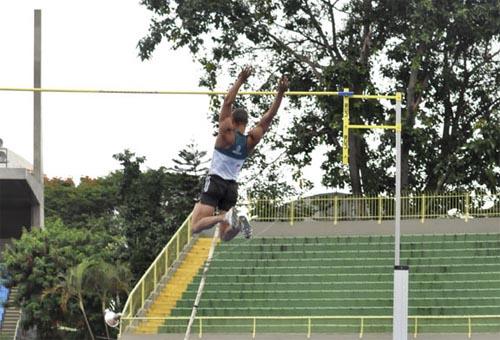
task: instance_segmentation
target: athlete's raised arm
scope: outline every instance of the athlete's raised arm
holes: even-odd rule
[[[219,125],[225,120],[231,116],[232,110],[232,106],[235,100],[237,94],[239,90],[243,83],[245,83],[252,73],[252,69],[249,65],[242,70],[238,76],[237,80],[235,82],[229,90],[225,97],[219,116]]]
[[[268,110],[263,116],[259,122],[254,128],[249,131],[248,136],[248,141],[247,148],[250,153],[259,142],[265,133],[269,128],[271,124],[274,117],[278,111],[283,97],[288,88],[289,84],[288,78],[284,76],[278,81],[277,93],[274,101],[271,106]]]

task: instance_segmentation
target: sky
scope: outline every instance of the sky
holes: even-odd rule
[[[199,90],[198,81],[201,71],[186,51],[172,51],[166,43],[161,44],[150,61],[142,62],[137,56],[137,43],[148,31],[150,13],[137,0],[75,1],[0,1],[0,43],[3,51],[0,55],[0,87],[33,87],[33,13],[35,8],[42,8],[42,87],[75,88],[101,88],[179,90]],[[44,172],[49,176],[78,178],[83,175],[101,176],[120,166],[111,156],[127,148],[136,153],[147,157],[147,166],[154,168],[166,164],[192,139],[205,149],[212,144],[211,126],[207,118],[208,96],[111,95],[43,93],[42,99]],[[33,102],[31,93],[0,92],[0,135],[5,145],[31,162],[33,155]]]
[[[150,60],[142,62],[138,56],[137,42],[147,33],[151,14],[138,0],[95,0],[79,1],[67,0],[21,1],[0,1],[0,43],[3,51],[0,55],[0,87],[33,87],[33,27],[34,9],[42,9],[42,87],[51,88],[134,89],[153,90],[207,90],[197,85],[202,71],[187,50],[173,51],[165,41],[159,45]],[[81,176],[104,176],[120,167],[112,155],[127,149],[147,159],[145,165],[150,168],[172,165],[171,161],[184,146],[193,141],[210,154],[213,146],[212,126],[208,119],[209,96],[90,94],[42,93],[42,104],[44,173],[50,177],[72,177],[77,183]],[[0,137],[6,146],[32,163],[33,157],[33,93],[0,92]],[[320,156],[316,158],[305,177],[314,181],[320,192]],[[218,90],[227,90],[229,81]],[[285,101],[281,110],[287,110]]]

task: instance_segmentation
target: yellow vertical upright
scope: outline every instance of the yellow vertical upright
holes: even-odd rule
[[[349,161],[349,106],[349,97],[345,95],[343,97],[343,146],[342,144],[343,150],[343,164],[347,165]],[[349,88],[344,88],[344,92],[349,92]]]

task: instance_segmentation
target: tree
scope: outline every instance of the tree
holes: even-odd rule
[[[416,0],[405,2],[389,0],[354,0],[346,2],[321,0],[241,1],[236,0],[220,1],[213,0],[173,1],[142,0],[143,4],[154,13],[148,35],[139,42],[139,54],[142,59],[150,58],[161,39],[166,38],[174,49],[187,46],[207,72],[199,84],[214,89],[226,67],[232,73],[247,60],[260,60],[263,64],[255,65],[262,77],[256,80],[263,83],[260,89],[267,90],[274,82],[274,73],[287,73],[291,75],[293,90],[336,90],[340,87],[348,87],[356,93],[404,90],[406,96],[403,121],[403,158],[402,177],[405,190],[443,190],[468,185],[458,171],[476,166],[471,159],[456,157],[474,133],[473,129],[481,115],[491,116],[498,108],[499,80],[498,23],[499,3],[483,0],[457,2],[453,0],[434,1]],[[293,118],[285,137],[268,136],[273,148],[286,150],[285,162],[295,167],[295,178],[300,177],[300,169],[311,163],[311,152],[320,145],[326,145],[327,149],[322,167],[324,184],[333,187],[350,186],[354,194],[393,191],[394,181],[390,170],[395,164],[389,148],[394,142],[393,132],[382,134],[382,141],[378,147],[371,147],[367,141],[381,135],[372,131],[352,131],[349,141],[349,168],[341,165],[341,99],[329,97],[290,98],[291,106],[301,112]],[[351,122],[357,124],[388,124],[394,122],[394,110],[376,101],[351,101]],[[255,117],[268,99],[253,98],[241,101],[254,108],[250,113]],[[481,159],[481,169],[491,169],[491,159]],[[482,174],[478,177],[482,186],[491,175]],[[495,185],[487,184],[490,189],[498,187],[499,179],[495,174]],[[213,108],[218,107],[218,97],[212,100]]]
[[[191,175],[196,177],[205,175],[209,169],[204,166],[209,162],[205,158],[208,152],[204,151],[199,151],[198,146],[193,140],[187,146],[178,153],[178,158],[172,160],[175,164],[173,170],[179,173]]]
[[[89,220],[112,216],[116,205],[117,188],[116,184],[117,180],[116,175],[112,174],[106,177],[96,178],[82,177],[78,186],[76,186],[72,179],[61,179],[59,178],[45,179],[45,213],[48,218],[60,218],[67,225],[75,226],[84,225],[88,225]]]
[[[128,247],[127,256],[134,277],[138,279],[166,244],[170,238],[188,215],[193,207],[195,199],[199,191],[199,178],[185,173],[168,172],[163,166],[157,170],[151,169],[141,172],[141,166],[146,159],[142,157],[136,157],[134,153],[127,150],[114,156],[123,167],[121,180],[119,184],[118,197],[118,210],[124,237],[126,238]]]
[[[402,171],[402,187],[431,191],[442,191],[448,189],[477,187],[478,184],[487,186],[490,191],[495,191],[500,184],[500,175],[493,181],[486,179],[486,173],[499,164],[498,158],[490,157],[479,159],[483,171],[475,172],[477,177],[464,176],[468,169],[477,168],[477,160],[467,156],[469,143],[485,126],[480,122],[498,115],[500,88],[499,44],[500,24],[498,20],[500,4],[489,1],[411,1],[403,6],[392,7],[389,11],[394,18],[386,27],[394,33],[393,43],[388,46],[387,56],[391,62],[382,68],[386,76],[397,80],[398,85],[406,89],[406,107],[403,124]],[[484,133],[490,147],[482,151],[495,150],[493,134]]]
[[[120,263],[112,264],[101,260],[99,261],[94,261],[88,268],[87,273],[88,277],[86,281],[88,291],[93,292],[98,295],[101,302],[101,312],[103,316],[106,309],[113,301],[112,305],[116,306],[116,302],[119,298],[120,294],[129,292],[132,275],[128,266]],[[107,337],[109,340],[110,336],[108,326],[103,319]]]
[[[96,295],[80,296],[84,301],[81,306],[78,300],[67,300],[62,290],[46,295],[44,299],[41,298],[44,292],[54,287],[66,285],[68,289],[67,293],[77,291],[71,289],[80,287],[78,282],[82,267],[75,269],[78,265],[87,261],[107,261],[118,264],[122,255],[125,251],[125,243],[122,237],[110,234],[100,227],[90,228],[68,227],[59,220],[47,219],[45,229],[37,229],[30,232],[24,232],[19,240],[15,240],[2,254],[9,280],[8,285],[18,287],[18,294],[15,298],[18,304],[23,310],[22,328],[27,329],[35,327],[40,337],[44,339],[69,339],[73,337],[81,340],[87,332],[88,327],[82,317],[82,305],[85,306],[85,312],[88,318],[88,323],[96,335],[105,333],[102,323],[102,311]],[[58,329],[59,325],[77,329],[75,334],[62,334]],[[61,301],[68,301],[64,312],[60,307]]]
[[[85,260],[74,267],[70,268],[68,272],[63,276],[59,276],[60,283],[43,292],[42,299],[46,297],[48,294],[57,293],[61,294],[61,300],[60,305],[63,312],[66,313],[69,300],[74,298],[77,300],[78,306],[84,318],[90,338],[94,340],[95,338],[94,334],[90,325],[88,319],[84,304],[84,295],[88,294],[87,285],[88,287],[87,281],[89,277],[87,273],[88,269],[92,264],[89,260]]]

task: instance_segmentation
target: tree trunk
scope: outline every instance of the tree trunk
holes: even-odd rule
[[[95,339],[86,314],[83,303],[83,299],[81,295],[79,294],[78,293],[79,302],[79,306],[81,310],[84,317],[85,322],[89,332],[90,336],[92,340],[96,340]]]
[[[360,157],[360,143],[359,141],[360,137],[354,133],[349,133],[349,170],[353,195],[362,195],[362,189],[359,163]]]
[[[402,126],[401,169],[401,188],[402,192],[407,192],[410,184],[409,177],[410,172],[409,165],[410,164],[409,153],[413,146],[413,130],[415,123],[415,116],[422,98],[422,93],[426,84],[426,80],[419,81],[419,74],[425,49],[423,45],[418,45],[410,70],[409,78],[406,90],[406,112],[402,119]]]
[[[106,322],[103,317],[105,327],[106,335],[106,336],[108,340],[110,339],[110,336],[108,326]],[[104,298],[102,295],[101,299],[102,303],[102,312],[104,316],[105,307],[106,307],[105,305]]]

